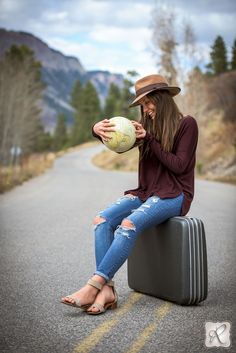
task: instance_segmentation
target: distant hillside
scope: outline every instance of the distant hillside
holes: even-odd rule
[[[60,52],[51,48],[44,42],[30,33],[11,31],[0,29],[0,60],[4,55],[4,54],[13,44],[18,45],[26,45],[34,51],[36,59],[42,63],[42,78],[47,86],[42,107],[42,120],[46,130],[53,131],[56,123],[56,117],[59,112],[64,112],[69,119],[69,124],[72,122],[73,110],[69,103],[71,91],[75,81],[79,79],[82,83],[90,79],[96,88],[102,104],[104,102],[111,82],[113,82],[121,88],[123,84],[123,76],[120,74],[113,74],[107,71],[87,71],[82,65],[78,58],[70,56],[65,56]]]

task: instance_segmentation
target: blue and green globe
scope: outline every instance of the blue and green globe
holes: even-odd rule
[[[109,118],[110,122],[111,122],[115,124],[114,129],[115,127],[115,132],[108,132],[108,133],[111,138],[109,141],[104,141],[104,144],[111,150],[118,153],[125,152],[131,148],[134,144],[136,140],[135,128],[130,120],[124,117],[117,116],[110,119]]]

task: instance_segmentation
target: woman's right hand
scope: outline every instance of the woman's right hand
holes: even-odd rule
[[[110,120],[109,119],[105,119],[101,121],[100,121],[93,126],[93,130],[96,134],[102,138],[102,140],[107,141],[111,138],[108,133],[109,132],[114,132],[115,130],[114,125],[115,127],[115,124],[110,122]]]
[[[137,139],[141,139],[145,138],[146,135],[146,131],[140,123],[134,120],[131,120],[131,121],[135,128],[135,132],[136,136]]]

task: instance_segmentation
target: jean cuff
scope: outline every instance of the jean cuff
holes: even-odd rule
[[[94,275],[98,275],[102,277],[103,277],[107,282],[111,279],[103,273],[99,271],[95,271],[94,274]]]

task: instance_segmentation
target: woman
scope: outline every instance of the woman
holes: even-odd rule
[[[173,99],[181,90],[177,87],[169,86],[166,80],[161,75],[149,75],[138,80],[135,85],[136,97],[130,106],[141,105],[141,122],[132,121],[136,131],[136,143],[139,147],[139,183],[138,188],[125,191],[124,195],[115,203],[98,214],[94,219],[95,231],[95,242],[96,270],[94,275],[84,287],[77,292],[62,299],[62,303],[84,309],[89,314],[98,314],[117,306],[117,296],[112,279],[115,274],[128,257],[140,232],[149,227],[160,224],[171,217],[185,215],[188,211],[194,195],[194,177],[195,157],[198,135],[198,128],[195,119],[189,116],[183,117]],[[109,132],[115,129],[108,119],[99,122],[93,126],[93,135],[102,141],[109,139]]]

